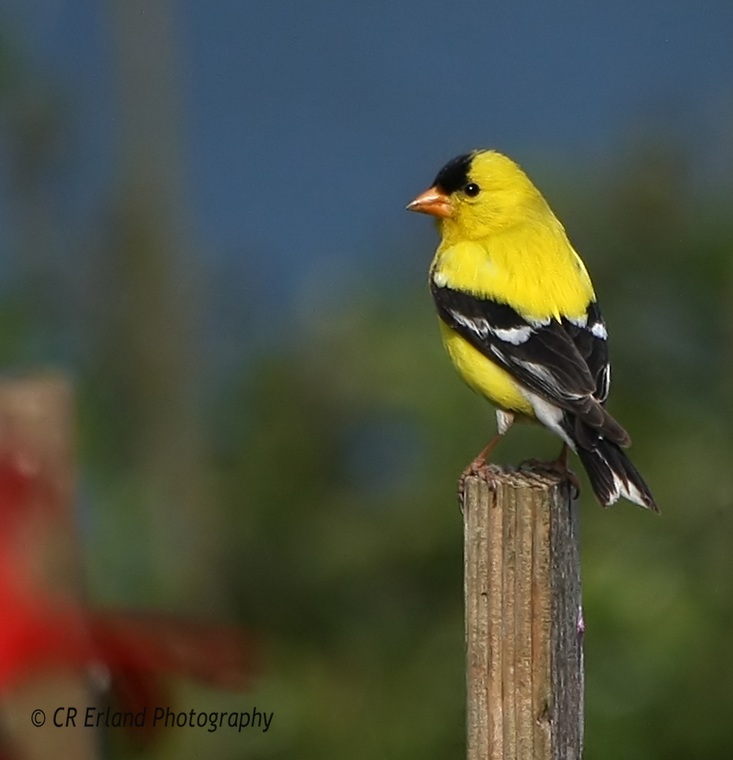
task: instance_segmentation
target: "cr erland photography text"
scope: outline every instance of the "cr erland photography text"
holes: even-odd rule
[[[211,733],[219,730],[258,731],[265,733],[270,729],[274,715],[273,711],[260,710],[255,707],[242,710],[222,711],[208,711],[195,709],[181,710],[166,706],[145,707],[138,712],[113,710],[109,707],[86,706],[82,707],[63,705],[46,711],[39,709],[34,710],[31,716],[32,723],[38,728],[46,723],[46,715],[48,711],[51,725],[56,728],[170,728],[190,728],[203,729]]]

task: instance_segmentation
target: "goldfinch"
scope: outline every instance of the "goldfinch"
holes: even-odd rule
[[[594,492],[603,506],[615,503],[621,496],[643,507],[659,511],[650,490],[623,450],[630,445],[630,436],[605,408],[610,386],[607,332],[588,272],[549,205],[520,167],[509,158],[493,150],[478,150],[455,158],[440,170],[432,186],[409,204],[406,209],[436,216],[441,239],[430,268],[429,285],[436,304],[444,346],[465,383],[496,406],[497,434],[463,474],[481,471],[489,453],[517,418],[538,421],[564,440],[561,462],[566,463],[567,446],[576,451],[588,474]]]

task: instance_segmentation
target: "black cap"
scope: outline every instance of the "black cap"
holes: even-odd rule
[[[476,152],[463,154],[451,160],[440,170],[435,179],[433,184],[448,194],[450,194],[464,187],[468,182],[468,172],[473,158]]]

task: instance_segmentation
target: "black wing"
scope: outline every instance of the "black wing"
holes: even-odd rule
[[[585,323],[581,325],[566,320],[562,320],[562,325],[587,365],[595,384],[593,395],[597,400],[603,403],[607,400],[610,387],[610,366],[608,355],[607,330],[596,301],[589,304],[585,317]]]
[[[440,318],[483,354],[505,369],[523,386],[555,405],[572,413],[585,424],[603,431],[604,435],[622,445],[628,444],[628,436],[602,407],[608,395],[610,379],[606,330],[596,302],[590,304],[583,320],[572,322],[564,318],[560,321],[552,319],[541,322],[528,321],[509,305],[437,285],[431,281],[431,288]]]

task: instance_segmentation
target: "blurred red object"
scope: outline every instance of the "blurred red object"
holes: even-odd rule
[[[124,710],[139,710],[148,705],[160,704],[164,696],[163,675],[193,678],[222,688],[239,689],[246,687],[258,668],[255,647],[249,635],[235,627],[207,625],[157,614],[96,612],[68,593],[52,592],[38,571],[38,553],[43,551],[49,532],[43,523],[54,521],[58,508],[58,499],[40,474],[22,454],[0,451],[0,666],[0,694],[5,694],[29,679],[38,679],[57,670],[80,670],[107,676],[115,700]]]

